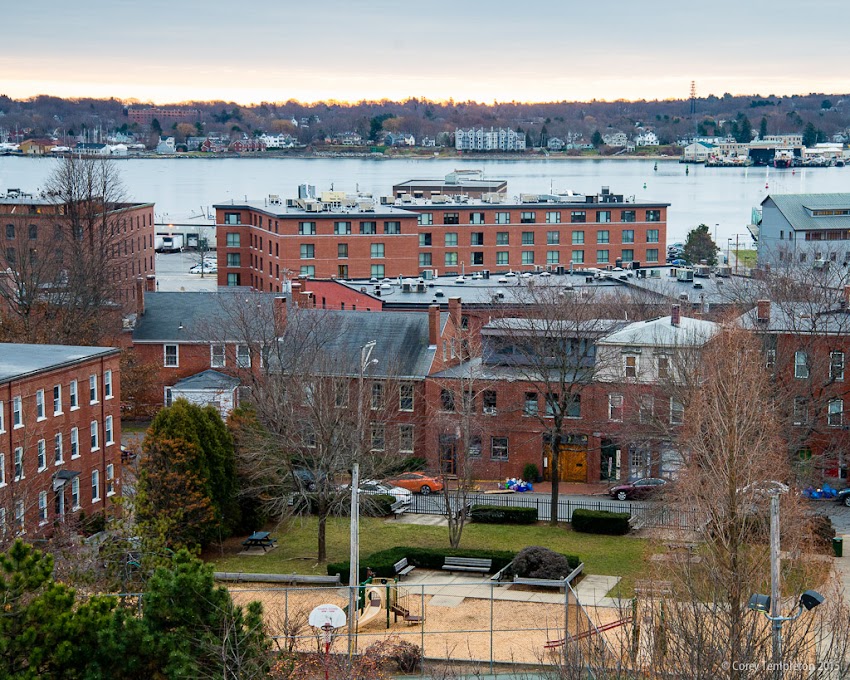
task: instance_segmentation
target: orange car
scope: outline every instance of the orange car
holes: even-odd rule
[[[437,492],[443,490],[443,483],[437,478],[418,472],[411,472],[409,473],[404,473],[387,480],[387,482],[394,485],[416,493],[427,495],[433,492]]]

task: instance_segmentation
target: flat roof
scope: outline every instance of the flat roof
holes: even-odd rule
[[[119,353],[119,349],[108,347],[97,347],[62,345],[48,345],[9,343],[0,343],[0,383],[4,383],[25,378],[38,373],[68,366],[95,358],[108,356]]]
[[[375,203],[373,210],[362,210],[356,205],[344,208],[338,207],[333,204],[322,204],[322,206],[334,206],[330,209],[323,209],[319,211],[309,211],[297,206],[287,206],[285,202],[279,204],[275,203],[270,203],[266,200],[250,200],[237,202],[213,204],[213,208],[219,210],[252,210],[276,217],[282,218],[292,216],[306,217],[320,215],[326,217],[344,217],[354,215],[361,217],[413,217],[417,214],[391,205]]]
[[[445,179],[435,179],[431,178],[425,179],[410,179],[393,185],[394,188],[407,187],[457,187],[480,188],[489,188],[507,186],[507,180],[501,179],[466,179],[461,177],[456,181],[450,182]]]

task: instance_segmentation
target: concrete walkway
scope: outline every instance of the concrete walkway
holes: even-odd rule
[[[838,535],[843,538],[843,557],[839,558],[835,558],[835,565],[837,573],[844,591],[845,600],[850,603],[850,553],[847,552],[850,550],[850,534]]]

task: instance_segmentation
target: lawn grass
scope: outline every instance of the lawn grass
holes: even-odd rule
[[[635,578],[646,574],[652,545],[649,540],[624,536],[608,536],[578,533],[563,525],[553,529],[546,525],[521,526],[470,524],[464,530],[461,547],[467,549],[485,549],[518,551],[529,545],[540,545],[561,553],[577,555],[584,562],[586,573],[621,576],[620,594],[631,594]],[[316,518],[292,521],[279,527],[266,527],[278,541],[278,547],[265,555],[239,556],[242,537],[229,539],[222,546],[208,549],[204,556],[219,571],[276,573],[326,574],[326,566],[316,561]],[[448,548],[448,532],[446,528],[410,524],[376,518],[361,518],[361,557],[396,546],[410,546],[440,548]],[[349,524],[347,518],[334,518],[329,521],[327,529],[328,562],[346,561],[349,553]]]
[[[757,251],[749,249],[742,249],[740,250],[733,251],[741,267],[742,266],[752,268],[756,266],[757,260]]]

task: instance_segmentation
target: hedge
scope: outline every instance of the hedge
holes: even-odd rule
[[[537,508],[525,507],[495,506],[489,505],[473,505],[471,508],[471,516],[473,521],[478,523],[499,524],[524,524],[522,525],[534,524],[538,519]]]
[[[495,573],[504,568],[514,560],[516,553],[509,551],[481,550],[468,550],[445,548],[415,548],[398,546],[386,550],[380,551],[361,559],[360,566],[360,580],[361,584],[367,577],[367,568],[371,569],[376,577],[395,578],[394,564],[403,558],[407,558],[409,563],[418,567],[440,571],[447,556],[492,559],[491,573]],[[328,576],[339,574],[343,584],[347,584],[349,579],[350,561],[327,564]],[[571,569],[577,567],[581,561],[579,556],[565,554]]]
[[[615,535],[623,535],[628,533],[630,529],[630,513],[621,513],[582,509],[575,509],[572,514],[572,530],[585,533]]]

